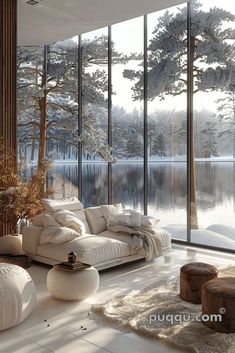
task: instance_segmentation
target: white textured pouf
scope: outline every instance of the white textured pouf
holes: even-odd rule
[[[0,331],[17,325],[26,319],[30,314],[34,308],[36,304],[37,300],[36,293],[36,289],[34,283],[26,270],[19,266],[11,264],[0,263]]]
[[[97,270],[93,266],[88,268],[80,271],[74,272],[63,271],[63,270],[57,268],[53,268],[48,272],[47,279],[47,287],[50,294],[54,297],[59,299],[68,300],[79,300],[84,299],[89,296],[96,292],[99,285],[99,275]]]
[[[24,253],[24,252],[22,249],[22,235],[8,235],[0,237],[0,254],[5,254],[20,255]]]

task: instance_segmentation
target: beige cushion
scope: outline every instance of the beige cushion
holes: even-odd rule
[[[43,226],[46,227],[55,227],[60,225],[54,218],[53,216],[48,214],[44,214],[43,217]]]
[[[131,216],[135,216],[140,217],[140,225],[144,227],[151,228],[155,226],[161,220],[150,216],[143,215],[140,213],[136,211],[129,209],[123,209],[123,213]]]
[[[97,235],[99,236],[106,237],[111,239],[115,239],[123,242],[128,244],[129,246],[130,255],[136,254],[136,253],[133,249],[133,237],[126,233],[122,232],[115,232],[108,230],[107,230]]]
[[[83,204],[75,197],[70,197],[72,198],[55,200],[53,199],[48,199],[44,198],[40,201],[42,201],[42,203],[48,212],[54,212],[61,209],[73,211],[76,210],[80,210],[83,208]]]
[[[85,229],[85,230],[87,234],[91,234],[91,231],[88,223],[87,222],[84,210],[79,210],[81,211],[73,211],[73,212],[79,220],[83,222]]]
[[[109,217],[107,221],[107,224],[110,225],[122,225],[130,227],[134,227],[142,225],[141,224],[141,215],[137,213],[132,213],[134,214],[114,214]]]
[[[143,226],[149,228],[156,226],[157,223],[159,223],[160,219],[155,218],[150,216],[141,215],[141,226]]]
[[[107,224],[100,206],[96,206],[98,207],[90,207],[85,209],[85,213],[86,217],[88,223],[92,234],[98,234],[106,230],[107,230]]]
[[[51,243],[58,244],[67,242],[72,240],[80,236],[82,234],[70,228],[64,227],[58,226],[60,227],[48,227],[43,229],[41,233],[40,240],[40,244],[44,244]]]
[[[72,212],[67,210],[58,210],[58,211],[53,214],[55,215],[53,215],[56,221],[61,225],[65,227],[71,228],[75,230],[81,235],[85,235],[86,231],[84,223]]]
[[[42,214],[35,216],[32,222],[33,224],[34,225],[42,227],[52,227],[59,226],[59,223],[55,220],[53,216],[49,214]]]
[[[48,244],[40,245],[37,250],[38,254],[39,255],[55,260],[59,262],[63,261],[67,261],[68,254],[72,251],[78,255],[77,260],[86,263],[93,265],[102,262],[130,255],[129,249],[129,245],[125,243],[118,240],[107,238],[99,236],[89,235],[85,235],[85,236],[77,238],[69,242],[61,244]]]
[[[119,204],[109,205],[102,205],[100,206],[103,213],[105,219],[106,219],[107,222],[109,218],[114,215],[122,214],[123,210],[122,205],[120,202]]]

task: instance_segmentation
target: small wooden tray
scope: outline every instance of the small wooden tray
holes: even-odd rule
[[[63,271],[72,272],[76,272],[81,271],[90,267],[92,266],[87,264],[81,263],[77,263],[71,264],[64,262],[66,263],[61,263],[57,264],[54,266],[55,268]]]

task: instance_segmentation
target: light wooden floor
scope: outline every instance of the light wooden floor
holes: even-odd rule
[[[181,266],[187,262],[198,261],[207,262],[218,266],[235,265],[235,256],[211,251],[174,245],[172,251],[151,263],[143,262],[126,266],[100,274],[100,286],[97,293],[84,301],[78,302],[61,301],[54,299],[48,294],[46,286],[46,277],[49,267],[35,264],[28,270],[37,287],[38,295],[38,306],[28,319],[18,326],[0,333],[0,352],[7,353],[44,353],[48,352],[65,353],[146,353],[176,353],[182,352],[170,346],[161,340],[147,338],[127,329],[123,329],[116,324],[106,320],[90,311],[91,304],[103,303],[113,296],[130,292],[134,289],[142,289],[153,282],[156,274],[164,276],[170,274],[178,274]]]

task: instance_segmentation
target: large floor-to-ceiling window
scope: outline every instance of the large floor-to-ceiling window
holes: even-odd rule
[[[201,229],[206,228],[216,233],[197,236],[197,231],[192,231],[192,242],[201,243],[226,248],[230,246],[229,238],[235,241],[235,234],[231,234],[231,229],[225,227],[234,226],[235,205],[234,190],[235,183],[234,179],[235,145],[235,102],[234,98],[235,72],[234,30],[235,26],[235,7],[233,3],[226,0],[222,2],[217,0],[213,1],[205,0],[199,4],[194,0],[191,5],[192,20],[191,29],[191,55],[193,63],[193,98],[194,143],[195,149],[194,158],[192,162],[195,166],[195,181],[196,197],[194,210],[196,221],[196,228]],[[222,232],[226,237],[222,243],[217,237],[217,232]]]
[[[19,48],[19,110],[19,157],[27,162],[30,167],[37,165],[42,133],[41,114],[42,103],[46,104],[47,112],[45,139],[46,143],[45,156],[54,160],[54,168],[47,183],[59,191],[55,194],[66,197],[77,193],[86,207],[111,202],[122,202],[125,208],[131,208],[160,219],[159,225],[168,229],[175,240],[235,250],[234,212],[235,140],[235,90],[234,49],[235,9],[233,4],[227,0],[222,4],[218,1],[204,0],[200,3],[194,1],[117,24],[39,48]]]
[[[108,141],[108,53],[108,27],[87,33],[81,36],[81,49],[82,71],[81,77],[82,97],[82,132],[88,140],[87,144],[82,147],[82,200],[86,206],[93,206],[108,203],[108,163],[101,157],[99,153],[94,153],[92,145],[97,142],[92,140],[90,134],[90,128],[99,130],[99,143],[107,145]]]
[[[187,210],[187,169],[186,165],[187,159],[187,94],[186,90],[187,68],[187,31],[186,8],[184,3],[183,5],[156,12],[148,16],[148,104],[148,142],[149,158],[148,163],[149,167],[148,190],[148,214],[158,217],[161,221],[162,225],[170,227],[177,228],[175,235],[176,239],[186,240]]]
[[[112,26],[112,39],[114,50],[118,51],[122,56],[122,61],[113,65],[112,72],[112,145],[113,155],[116,161],[112,169],[112,198],[114,203],[121,202],[127,208],[133,208],[142,212],[144,211],[144,167],[143,162],[144,156],[143,111],[143,90],[136,96],[133,90],[134,82],[138,82],[134,77],[132,82],[127,78],[134,70],[138,70],[139,79],[143,81],[143,50],[144,46],[143,31],[143,16]],[[115,62],[115,58],[112,54],[112,61]]]

